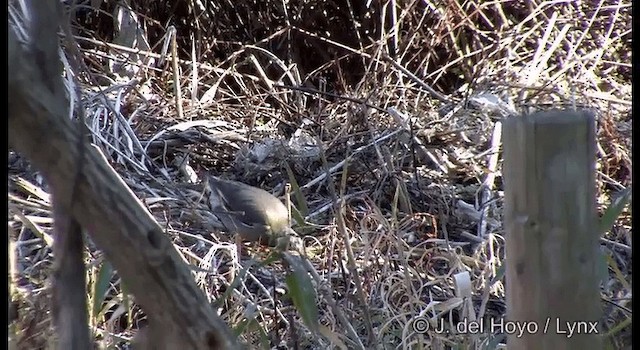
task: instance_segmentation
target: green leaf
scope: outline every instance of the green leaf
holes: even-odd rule
[[[492,285],[499,281],[504,277],[506,270],[506,264],[503,265],[502,265],[496,270],[496,274],[491,280],[489,284],[490,285]]]
[[[299,210],[298,211],[302,218],[308,214],[308,207],[306,199],[302,193],[302,192],[290,166],[286,162],[284,163],[291,186],[292,192],[296,198],[296,201],[298,205]],[[297,223],[302,226],[305,222],[301,222],[296,218]]]
[[[604,336],[606,338],[611,338],[616,336],[616,334],[623,330],[625,328],[631,326],[632,320],[631,316],[629,316],[629,317],[623,320],[615,326],[610,329]]]
[[[611,254],[607,254],[606,257],[608,265],[612,270],[614,274],[618,280],[626,290],[632,290],[632,286],[626,280],[624,275],[620,269],[619,269],[618,265],[615,260]]]
[[[301,212],[297,210],[298,209],[293,206],[291,208],[291,215],[293,219],[299,225],[297,226],[304,227],[305,225],[305,221],[304,217]]]
[[[106,296],[108,290],[110,286],[110,281],[113,274],[113,268],[110,263],[106,260],[104,260],[99,269],[95,283],[93,285],[93,296],[92,315],[93,317],[97,316],[100,312]]]
[[[266,258],[259,263],[259,266],[263,267],[271,264],[277,261],[280,261],[282,254],[278,251],[272,251]]]
[[[121,279],[120,283],[121,295],[121,299],[124,307],[127,312],[127,318],[128,324],[133,324],[134,316],[134,315],[131,311],[131,306],[132,300],[130,299],[129,292],[127,285]]]
[[[622,212],[624,208],[631,198],[631,188],[627,188],[619,193],[612,201],[610,205],[605,211],[603,215],[600,220],[599,228],[601,234],[608,232],[613,226],[615,222]]]
[[[317,332],[319,324],[318,319],[319,319],[316,301],[316,294],[312,284],[311,279],[307,273],[300,264],[290,264],[292,271],[286,278],[286,283],[288,287],[289,294],[293,302],[301,316],[304,322],[312,331]]]

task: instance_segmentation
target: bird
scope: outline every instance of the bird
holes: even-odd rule
[[[228,231],[238,234],[243,241],[258,242],[263,245],[273,246],[288,245],[288,238],[298,235],[290,226],[288,209],[278,198],[263,189],[248,185],[244,183],[208,175],[207,182],[209,193],[210,207]],[[282,243],[284,237],[286,241]]]

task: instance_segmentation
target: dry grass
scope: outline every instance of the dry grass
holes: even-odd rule
[[[304,236],[310,259],[327,284],[317,288],[329,291],[366,348],[379,344],[385,348],[478,348],[499,342],[499,335],[476,336],[413,332],[411,320],[421,315],[435,321],[498,317],[504,314],[502,201],[498,121],[510,114],[543,109],[580,107],[593,110],[598,117],[598,202],[602,212],[620,191],[631,186],[631,1],[527,2],[415,1],[363,4],[304,1],[289,2],[209,2],[179,2],[169,9],[164,2],[138,1],[133,9],[148,44],[130,44],[135,23],[115,31],[114,4],[102,3],[99,11],[88,4],[75,8],[72,23],[84,62],[74,82],[66,65],[71,95],[83,101],[85,119],[96,145],[164,227],[186,260],[202,269],[195,272],[198,283],[220,309],[222,316],[253,348],[282,346],[303,348],[356,347],[335,311],[318,297],[323,336],[309,332],[284,294],[284,270],[277,264],[251,266],[235,289],[230,289],[229,271],[247,266],[247,256],[238,259],[230,237],[216,229],[215,219],[197,190],[186,184],[209,171],[281,193],[286,182],[293,183],[294,228]],[[47,282],[51,266],[52,213],[46,185],[24,159],[9,151],[9,225],[14,255],[12,294],[19,312],[12,326],[18,348],[44,348],[52,342]],[[89,243],[87,258],[92,328],[102,347],[124,347],[144,318],[113,273],[105,265],[99,252]],[[609,257],[609,279],[603,283],[604,327],[614,348],[631,346],[631,216],[629,208],[603,237],[603,249]],[[265,259],[265,251],[248,249],[255,260]],[[368,327],[374,328],[375,341],[367,338]]]

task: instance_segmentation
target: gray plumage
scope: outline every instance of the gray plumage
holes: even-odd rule
[[[287,208],[280,200],[265,190],[239,182],[210,176],[208,180],[208,185],[211,192],[210,197],[210,203],[215,215],[220,219],[227,230],[233,233],[238,233],[244,241],[257,241],[263,244],[274,245],[279,237],[286,236],[292,232],[289,225],[289,217]]]

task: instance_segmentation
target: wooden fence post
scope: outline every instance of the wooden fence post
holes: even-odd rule
[[[595,118],[587,112],[551,111],[510,118],[504,122],[504,161],[506,268],[507,318],[504,322],[504,332],[508,334],[507,343],[509,350],[528,349],[602,349],[601,328],[598,324],[601,314],[600,295],[597,263],[599,248],[595,190]]]

